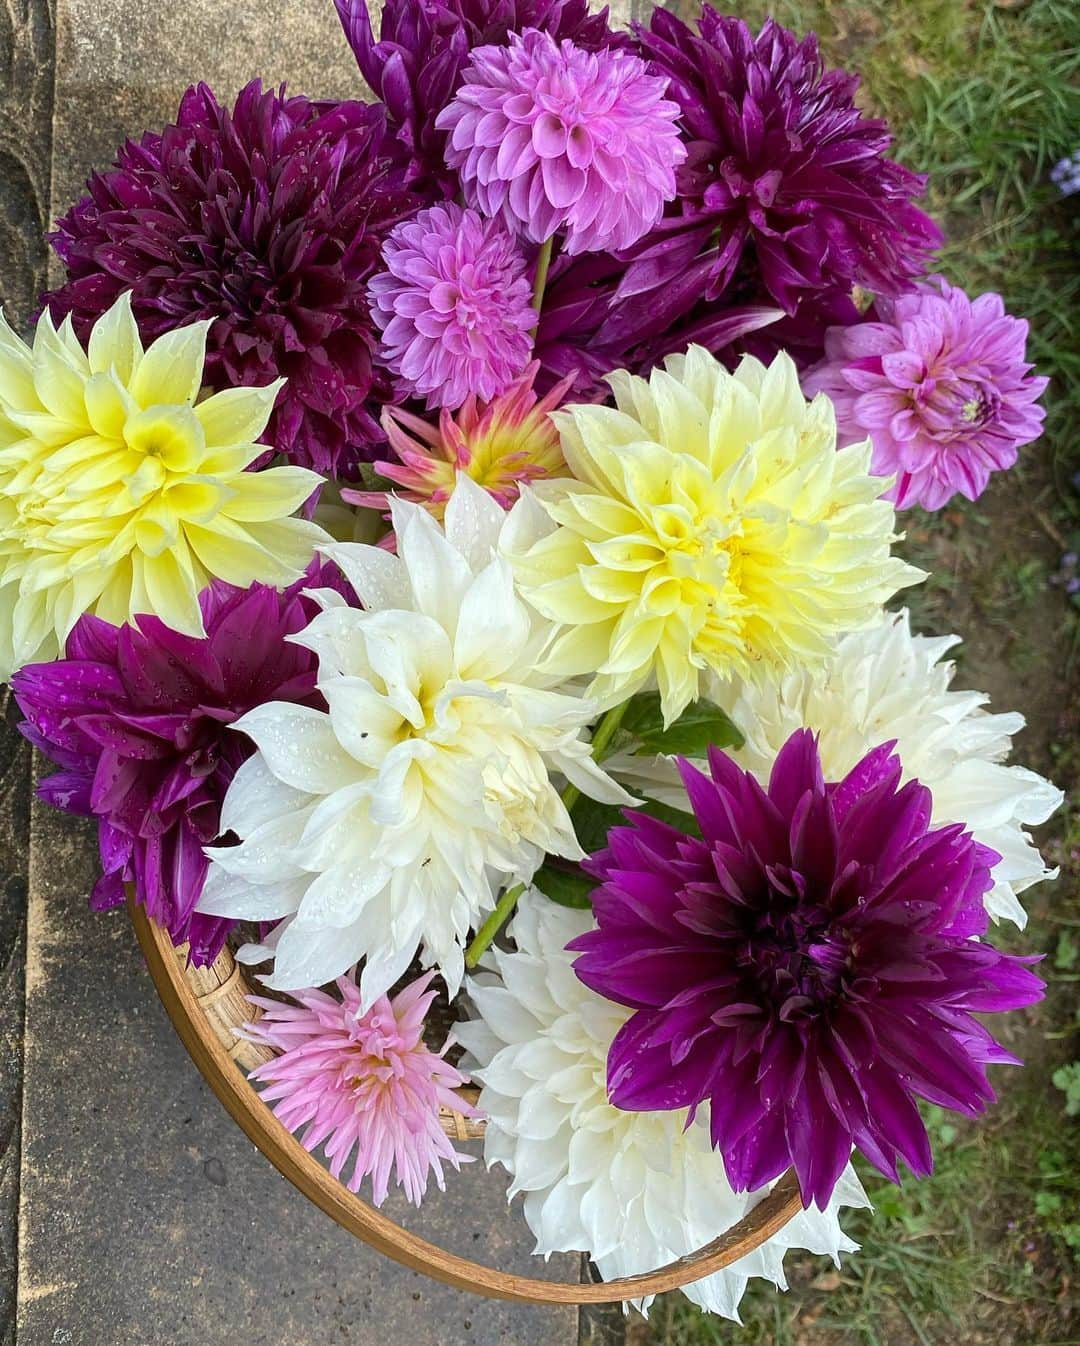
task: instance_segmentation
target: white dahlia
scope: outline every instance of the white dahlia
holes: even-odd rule
[[[276,701],[254,709],[235,723],[259,748],[238,772],[223,804],[222,829],[238,833],[240,845],[209,850],[213,862],[197,909],[210,914],[260,921],[281,920],[266,945],[248,948],[247,958],[275,957],[269,987],[286,990],[326,983],[362,958],[361,993],[368,1006],[403,974],[421,945],[425,966],[437,964],[454,994],[463,974],[463,944],[471,927],[493,906],[500,885],[529,879],[546,852],[575,859],[582,855],[552,774],[557,772],[593,798],[625,804],[629,797],[593,763],[583,729],[596,715],[594,703],[553,691],[535,666],[548,632],[517,596],[508,562],[497,554],[506,515],[482,488],[462,477],[446,509],[445,530],[422,507],[396,501],[391,505],[399,555],[363,544],[335,543],[322,549],[345,573],[364,609],[350,607],[336,593],[319,592],[324,609],[294,640],[315,652],[328,712]]]
[[[1002,856],[993,870],[994,885],[984,898],[989,914],[1024,926],[1027,916],[1016,895],[1058,871],[1048,870],[1025,828],[1046,822],[1064,798],[1053,784],[1023,766],[1006,765],[1012,738],[1025,724],[1019,713],[990,714],[985,708],[989,698],[981,692],[949,690],[956,668],[942,657],[962,639],[958,636],[928,637],[912,634],[908,612],[887,615],[879,625],[844,636],[822,669],[798,668],[773,681],[724,687],[716,682],[710,692],[724,707],[745,736],[744,747],[730,755],[765,781],[780,749],[796,728],[807,727],[820,734],[821,759],[827,779],[839,780],[874,746],[894,740],[907,779],[916,778],[932,791],[934,825],[962,822],[978,840]],[[623,755],[608,762],[611,773],[648,794],[685,807],[685,794],[673,763],[660,758],[647,761]]]
[[[700,1247],[736,1223],[764,1193],[735,1194],[726,1180],[722,1159],[710,1146],[707,1106],[687,1128],[687,1111],[637,1113],[618,1110],[607,1101],[606,1060],[613,1037],[631,1012],[597,995],[578,981],[565,945],[592,925],[590,914],[561,908],[532,891],[521,898],[512,928],[517,952],[492,951],[494,969],[469,980],[468,989],[480,1017],[457,1026],[456,1034],[470,1051],[465,1063],[482,1085],[480,1108],[486,1113],[485,1158],[489,1166],[498,1162],[512,1174],[511,1197],[524,1192],[524,1215],[537,1240],[535,1252],[586,1251],[607,1280],[655,1269]],[[686,1287],[688,1297],[703,1308],[737,1320],[737,1308],[750,1276],[761,1276],[786,1289],[782,1260],[788,1247],[832,1255],[858,1247],[839,1228],[838,1208],[869,1204],[850,1166],[825,1211],[806,1210],[761,1247],[734,1265]]]

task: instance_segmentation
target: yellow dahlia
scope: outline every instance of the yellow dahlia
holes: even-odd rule
[[[892,505],[879,497],[891,482],[870,475],[870,442],[837,451],[834,408],[824,395],[806,402],[791,358],[780,354],[768,368],[747,357],[731,375],[702,347],[692,347],[645,380],[620,371],[609,377],[618,406],[578,405],[554,414],[572,479],[538,482],[518,507],[517,542],[511,556],[524,595],[540,613],[560,626],[546,656],[545,671],[571,676],[594,672],[590,694],[606,705],[616,704],[655,678],[669,724],[698,694],[701,673],[752,680],[797,665],[822,661],[840,633],[868,623],[897,589],[920,580],[923,574],[890,554],[895,518]]]
[[[242,587],[256,580],[283,586],[301,577],[317,543],[330,540],[319,526],[290,516],[322,481],[313,471],[286,465],[251,474],[244,469],[267,449],[256,441],[266,425],[282,381],[260,388],[238,387],[199,400],[208,321],[163,334],[144,352],[126,293],[95,323],[85,352],[67,320],[58,330],[43,313],[30,349],[0,320],[0,680],[25,662],[56,656],[77,618],[88,610],[115,624],[149,612],[186,635],[204,635],[198,595],[215,577]]]

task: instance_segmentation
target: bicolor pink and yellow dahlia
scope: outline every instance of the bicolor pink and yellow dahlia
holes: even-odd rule
[[[558,433],[550,416],[568,390],[571,379],[563,379],[540,399],[533,386],[540,365],[533,361],[505,392],[485,404],[472,395],[455,414],[443,408],[437,426],[401,408],[385,408],[382,420],[391,448],[399,461],[378,461],[375,468],[398,487],[400,498],[421,504],[440,520],[460,472],[480,484],[506,510],[517,500],[522,483],[563,476],[567,471]],[[364,492],[345,490],[342,497],[355,505],[388,509],[389,492]]]

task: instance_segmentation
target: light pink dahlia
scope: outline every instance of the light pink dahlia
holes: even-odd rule
[[[449,133],[446,162],[459,173],[466,199],[488,216],[501,215],[511,227],[538,244],[565,228],[567,254],[628,249],[656,225],[676,190],[675,169],[687,156],[676,126],[679,107],[666,97],[668,79],[651,75],[644,61],[624,50],[586,51],[533,29],[510,35],[508,45],[475,48],[461,87],[435,124]]]
[[[439,1123],[440,1105],[470,1116],[479,1115],[454,1091],[466,1078],[422,1041],[423,1019],[436,993],[427,989],[435,973],[430,971],[390,999],[384,994],[363,1014],[359,990],[352,975],[336,979],[341,1001],[315,988],[291,993],[296,1006],[260,997],[249,998],[264,1014],[246,1029],[246,1036],[281,1053],[251,1072],[250,1079],[265,1086],[261,1094],[290,1132],[306,1128],[301,1140],[310,1152],[322,1145],[335,1179],[355,1152],[347,1187],[356,1193],[364,1177],[371,1174],[374,1205],[383,1204],[392,1173],[410,1201],[419,1206],[431,1172],[443,1190],[442,1160],[456,1167],[471,1157],[457,1154]]]
[[[897,477],[887,496],[900,508],[919,505],[928,510],[940,509],[956,492],[974,501],[986,487],[991,473],[1014,465],[1020,447],[1039,437],[1045,413],[1038,400],[1049,380],[1031,374],[1032,365],[1024,360],[1028,322],[1006,315],[1001,297],[991,292],[972,301],[962,290],[936,277],[894,300],[877,300],[878,320],[830,330],[826,338],[826,358],[803,379],[808,393],[825,392],[836,406],[840,446],[870,437],[873,445],[873,472]]]
[[[497,396],[520,374],[530,357],[535,321],[526,261],[514,238],[500,220],[484,220],[475,212],[447,202],[427,209],[392,229],[382,249],[384,269],[368,285],[372,316],[382,333],[382,355],[408,392],[427,400],[428,407],[458,408],[471,394],[487,399]]]
[[[398,461],[376,461],[376,471],[400,488],[399,497],[423,505],[440,520],[460,472],[464,473],[486,489],[505,510],[518,499],[521,484],[544,478],[566,477],[568,471],[561,449],[560,437],[550,417],[565,395],[574,376],[562,380],[540,399],[533,385],[540,366],[535,360],[502,394],[486,404],[471,396],[454,415],[444,407],[437,426],[400,408],[384,407],[381,422]],[[388,493],[342,490],[343,498],[350,503],[388,510]]]

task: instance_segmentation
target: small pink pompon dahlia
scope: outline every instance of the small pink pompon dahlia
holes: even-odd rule
[[[541,479],[568,475],[558,433],[550,417],[565,396],[573,376],[564,379],[539,399],[533,385],[540,366],[533,361],[505,392],[486,404],[470,396],[455,415],[444,408],[436,426],[400,408],[385,407],[381,420],[397,462],[377,461],[375,470],[399,487],[399,497],[423,505],[440,520],[460,473],[464,473],[488,491],[503,509],[509,509],[519,497],[521,484]],[[345,490],[342,497],[352,504],[388,510],[389,493]]]
[[[264,1086],[262,1096],[290,1132],[306,1128],[301,1140],[310,1152],[324,1145],[331,1173],[336,1179],[355,1150],[348,1188],[356,1193],[364,1177],[371,1174],[374,1204],[379,1207],[387,1195],[392,1172],[409,1200],[419,1206],[431,1172],[444,1189],[442,1160],[456,1167],[471,1157],[457,1154],[439,1123],[440,1105],[470,1116],[479,1115],[453,1091],[466,1077],[425,1045],[422,1035],[424,1017],[436,993],[427,989],[435,973],[430,971],[391,998],[383,994],[362,1014],[359,989],[352,975],[336,979],[341,1001],[315,988],[291,993],[295,1007],[261,997],[249,998],[264,1014],[245,1030],[245,1035],[282,1053],[251,1072],[250,1079]]]
[[[514,238],[500,220],[484,220],[475,212],[448,202],[425,210],[391,230],[383,249],[383,269],[369,285],[372,317],[382,332],[382,352],[388,368],[399,377],[406,390],[427,401],[429,407],[459,408],[471,394],[488,400],[503,391],[528,363],[536,319],[526,261]]]
[[[466,198],[488,216],[502,215],[509,226],[539,244],[565,228],[567,254],[628,249],[654,227],[676,192],[675,169],[687,156],[676,127],[678,105],[665,97],[668,79],[650,74],[648,66],[636,56],[619,50],[586,51],[533,28],[510,36],[509,45],[477,47],[453,101],[438,116],[436,127],[450,132],[445,155],[449,166],[458,170]]]
[[[826,338],[826,359],[802,380],[806,393],[826,392],[836,407],[840,445],[872,439],[874,474],[897,476],[887,496],[900,508],[918,505],[927,510],[938,510],[957,493],[973,501],[985,490],[991,473],[1014,465],[1020,447],[1039,437],[1045,413],[1038,401],[1049,380],[1031,374],[1032,365],[1025,360],[1028,322],[1006,315],[1001,297],[989,292],[972,301],[961,289],[936,276],[907,295],[877,301],[878,320],[830,330]]]

